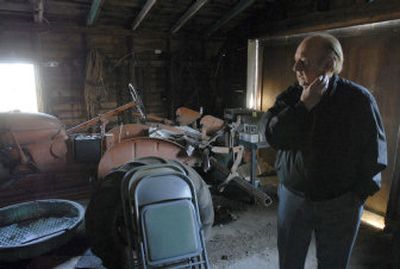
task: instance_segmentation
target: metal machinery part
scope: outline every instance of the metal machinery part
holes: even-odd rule
[[[181,107],[176,110],[176,120],[178,124],[182,126],[187,125],[189,125],[193,123],[197,120],[201,118],[202,114],[202,113],[193,110],[185,107]]]
[[[211,151],[214,153],[227,154],[232,153],[233,155],[233,163],[227,177],[226,178],[218,187],[219,191],[222,192],[230,181],[234,178],[240,176],[238,175],[237,170],[242,161],[243,156],[244,148],[243,146],[236,146],[238,147],[233,147],[232,149],[225,147],[212,147]],[[215,159],[214,157],[214,162],[210,162],[214,165],[215,165]]]
[[[90,163],[97,164],[101,158],[102,152],[102,136],[97,134],[93,134],[87,135],[80,134],[73,137],[73,143],[74,147],[73,149],[75,162],[82,163]]]
[[[268,145],[265,141],[264,135],[262,135],[263,126],[262,125],[262,120],[263,112],[255,110],[237,108],[239,109],[226,109],[224,112],[224,117],[228,124],[230,130],[228,134],[227,145],[228,143],[234,163],[229,173],[224,173],[228,175],[227,179],[231,180],[233,176],[237,184],[251,194],[255,196],[256,200],[265,201],[261,203],[269,206],[272,202],[272,199],[265,193],[260,190],[259,186],[259,182],[256,176],[256,166],[257,162],[256,155],[256,151],[261,148],[268,148]],[[251,154],[250,167],[250,183],[236,173],[235,163],[240,162],[237,157],[242,157],[238,154],[235,155],[234,146],[239,147],[240,145],[243,149],[250,150]],[[216,166],[216,160],[214,157],[214,166]],[[220,166],[218,170],[222,170]]]
[[[129,124],[127,127],[121,126],[112,130],[108,134],[114,136],[109,139],[113,142],[107,143],[107,151],[100,162],[98,172],[99,177],[102,177],[113,168],[140,157],[147,156],[156,156],[168,158],[177,158],[191,164],[200,163],[196,156],[202,156],[204,170],[208,171],[212,166],[216,169],[222,171],[217,175],[221,175],[225,178],[218,178],[218,189],[222,192],[231,181],[235,181],[237,185],[266,206],[270,205],[272,200],[268,195],[260,190],[255,174],[255,153],[256,149],[264,146],[249,142],[238,140],[239,130],[255,132],[252,128],[243,128],[243,122],[241,115],[252,115],[253,112],[239,110],[241,114],[231,117],[236,121],[222,124],[224,121],[212,118],[204,121],[210,121],[213,127],[212,136],[207,136],[207,131],[194,129],[187,126],[176,127],[160,124],[155,125],[150,123],[140,124]],[[251,173],[250,182],[248,182],[237,173],[238,166],[242,163],[243,152],[245,148],[251,149],[252,157]],[[232,164],[229,168],[217,162],[215,158],[213,162],[210,161],[214,154],[223,154],[231,156]],[[225,138],[225,142],[221,144],[221,138]],[[127,142],[132,136],[134,140]],[[148,137],[138,137],[143,135]]]
[[[125,124],[123,125],[117,126],[112,129],[108,131],[106,135],[108,135],[112,136],[112,143],[120,143],[124,140],[136,137],[148,137],[149,135],[149,130],[150,126],[149,125],[141,124]]]
[[[272,203],[272,198],[267,194],[238,175],[234,174],[229,170],[218,162],[214,157],[211,157],[210,160],[211,165],[220,172],[226,176],[230,183],[231,181],[237,184],[238,188],[239,187],[246,192],[251,195],[262,205],[266,206],[270,206]]]
[[[67,145],[64,141],[68,138],[62,124],[58,119],[48,114],[40,113],[5,112],[7,113],[0,113],[0,155],[1,159],[6,160],[12,170],[28,172],[42,172],[53,171],[65,166],[66,162]]]
[[[172,141],[155,138],[143,137],[139,137],[137,138],[129,139],[116,144],[107,150],[100,161],[98,168],[98,177],[103,178],[113,169],[127,163],[142,157],[155,156],[168,159],[174,159],[182,161],[184,163],[193,165],[195,161],[194,158],[187,155],[184,147]]]

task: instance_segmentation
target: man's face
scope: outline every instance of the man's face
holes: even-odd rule
[[[315,39],[310,39],[302,42],[298,47],[296,51],[294,59],[295,61],[293,68],[293,70],[296,74],[297,79],[300,85],[304,88],[308,87],[315,79],[322,75],[326,74],[326,68],[323,68],[322,60],[324,57],[324,51],[320,41]]]

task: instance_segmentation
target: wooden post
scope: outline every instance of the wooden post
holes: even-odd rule
[[[43,21],[44,5],[43,0],[36,0],[33,2],[34,8],[33,6],[34,10],[33,15],[35,24],[36,23],[42,23]]]

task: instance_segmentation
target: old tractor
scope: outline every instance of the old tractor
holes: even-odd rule
[[[242,161],[246,145],[238,143],[239,135],[243,130],[240,116],[229,122],[185,108],[177,109],[177,118],[175,122],[145,113],[140,97],[131,85],[129,85],[133,101],[66,130],[61,122],[53,116],[41,113],[26,113],[16,112],[0,113],[0,195],[4,197],[2,205],[25,200],[61,196],[74,199],[91,197],[86,213],[86,232],[90,240],[93,252],[102,258],[104,263],[112,268],[120,268],[121,254],[128,244],[124,236],[125,229],[120,191],[122,181],[125,175],[137,167],[152,164],[163,164],[177,160],[189,176],[194,184],[204,230],[207,231],[213,223],[214,214],[212,201],[208,184],[213,186],[218,191],[223,192],[228,184],[232,183],[246,192],[256,200],[267,206],[271,203],[271,198],[256,185],[252,178],[246,179],[237,172]],[[110,129],[106,126],[112,118],[129,109],[135,110],[132,114],[138,119],[136,123],[121,124]],[[84,132],[87,128],[95,126],[100,129],[100,133],[89,134]],[[74,197],[78,189],[91,189],[79,197]],[[207,183],[203,180],[202,176],[207,179]],[[51,190],[45,188],[52,185]],[[40,184],[39,191],[35,192]]]

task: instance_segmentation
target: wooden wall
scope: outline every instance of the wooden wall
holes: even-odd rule
[[[397,89],[397,79],[400,75],[400,50],[399,46],[400,38],[396,30],[400,23],[393,23],[393,25],[388,24],[352,28],[332,31],[332,33],[338,37],[342,44],[345,58],[344,67],[341,76],[352,80],[368,88],[376,98],[382,115],[387,135],[389,164],[387,169],[383,173],[382,186],[381,191],[368,200],[367,206],[382,214],[386,213],[386,208],[391,185],[394,162],[396,136],[400,121],[400,93]],[[263,110],[268,109],[273,103],[277,95],[295,81],[295,77],[292,71],[293,57],[295,50],[302,37],[289,37],[280,39],[265,41],[263,48],[264,57],[263,61],[262,106]]]
[[[230,108],[245,107],[246,91],[247,61],[247,40],[241,39],[238,40],[237,37],[229,37],[213,49],[217,49],[209,60],[209,86],[208,91],[210,110],[215,116],[223,117],[223,112],[225,108]],[[210,51],[209,47],[206,51]]]
[[[21,61],[34,63],[37,68],[37,73],[40,78],[40,94],[43,105],[42,111],[56,116],[62,120],[68,127],[86,120],[86,107],[84,99],[84,89],[86,66],[86,58],[90,49],[96,48],[99,52],[103,59],[104,79],[107,96],[101,103],[100,113],[130,101],[127,85],[130,80],[142,93],[145,106],[148,113],[152,113],[164,117],[173,116],[175,109],[183,105],[197,109],[201,106],[208,106],[209,101],[204,93],[208,91],[208,55],[204,40],[199,39],[171,38],[164,36],[151,35],[139,36],[67,31],[63,32],[50,31],[45,32],[8,31],[2,30],[0,34],[0,61]],[[212,45],[210,51],[216,51]]]

